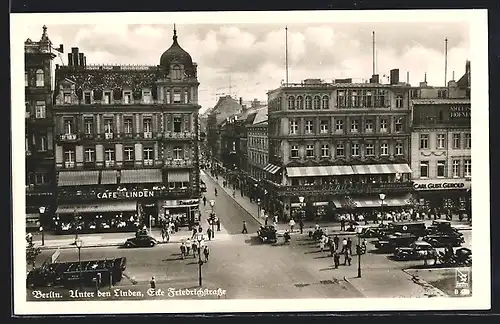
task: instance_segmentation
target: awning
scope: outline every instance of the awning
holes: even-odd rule
[[[270,172],[268,173],[275,174],[279,169],[280,171],[281,167],[271,164],[267,164],[266,167],[265,166],[263,170],[266,172]]]
[[[58,177],[58,187],[67,186],[93,185],[98,184],[99,176],[99,171],[60,171]]]
[[[410,197],[411,196],[403,196],[399,197],[395,197],[389,198],[384,199],[383,204],[383,206],[388,207],[395,207],[404,206],[408,205]],[[369,199],[357,199],[353,198],[354,204],[355,202],[356,207],[360,208],[367,207],[381,207],[383,202],[379,199],[374,197],[375,198]]]
[[[170,182],[189,182],[189,172],[185,171],[169,171],[167,175],[167,181]]]
[[[352,165],[355,174],[386,174],[407,173],[411,173],[411,170],[408,164],[380,164],[376,165]]]
[[[342,201],[339,199],[332,199],[332,201],[336,208],[342,208]]]
[[[308,167],[287,167],[287,173],[288,177],[303,177],[324,176],[351,175],[355,173],[351,167],[352,166],[312,166]]]
[[[113,170],[106,170],[101,172],[101,184],[117,184],[117,171]]]
[[[122,170],[121,172],[120,183],[123,184],[148,183],[162,183],[162,174],[160,169],[137,169],[135,170]]]
[[[108,212],[119,212],[136,211],[137,203],[136,201],[121,201],[119,202],[108,202],[85,204],[65,205],[61,205],[57,208],[56,213],[59,214],[71,214],[75,212],[79,214],[82,213]]]

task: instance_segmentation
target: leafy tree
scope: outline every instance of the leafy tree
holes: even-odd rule
[[[27,235],[26,238],[27,245],[26,246],[26,260],[27,264],[32,266],[34,269],[37,256],[41,253],[41,249],[40,248],[35,246],[33,239],[31,235]]]

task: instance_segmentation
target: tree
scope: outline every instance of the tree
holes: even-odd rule
[[[37,248],[33,242],[33,240],[32,235],[28,234],[26,237],[26,243],[27,241],[26,250],[26,260],[27,264],[32,266],[34,269],[37,256],[41,253],[41,250],[38,246]]]

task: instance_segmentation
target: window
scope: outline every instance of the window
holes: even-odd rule
[[[69,149],[67,151],[66,149],[64,156],[65,154],[65,162],[70,163],[74,163],[74,161],[75,155],[73,150]]]
[[[345,152],[344,154],[344,144],[337,144],[336,147],[336,156],[344,156]]]
[[[372,102],[373,104],[372,97],[372,92],[370,90],[366,90],[363,92],[364,98],[363,98],[364,103],[364,107],[372,107]]]
[[[471,147],[471,135],[470,133],[466,133],[465,136],[465,147],[466,149],[470,149]]]
[[[182,147],[178,146],[177,146],[175,147],[174,147],[173,151],[174,155],[174,159],[177,160],[179,160],[183,158],[183,151]]]
[[[167,103],[171,103],[171,94],[170,89],[166,88],[165,87],[166,100],[165,98],[166,102]]]
[[[87,162],[94,162],[95,160],[95,150],[92,148],[86,148],[85,150],[84,161]]]
[[[437,162],[437,177],[443,178],[444,176],[445,178],[445,165],[446,161],[442,160],[438,161]]]
[[[358,143],[355,143],[351,144],[351,156],[356,157],[360,155],[359,152],[360,145]]]
[[[152,99],[151,91],[149,90],[143,90],[143,103],[147,104],[151,103]],[[180,92],[179,94],[179,103],[180,101]]]
[[[36,87],[43,87],[45,82],[44,81],[44,73],[42,69],[38,69],[36,72]]]
[[[306,96],[305,103],[305,109],[312,109],[312,97],[310,96]]]
[[[329,145],[327,144],[323,144],[321,148],[321,155],[323,158],[328,157],[329,157]]]
[[[47,179],[47,178],[45,173],[36,173],[35,176],[35,183],[38,184],[45,184]]]
[[[437,149],[444,149],[446,147],[445,138],[445,134],[437,134]]]
[[[320,134],[328,134],[328,120],[321,120],[320,123]]]
[[[84,95],[84,104],[91,104],[91,92],[85,92]]]
[[[296,101],[296,109],[304,109],[304,101],[302,96],[297,96]]]
[[[125,105],[126,104],[130,104],[132,101],[132,95],[130,91],[125,91],[123,96],[124,100]]]
[[[358,91],[360,92],[353,90],[355,91],[351,91],[351,107],[355,108],[360,107],[361,99],[361,91]]]
[[[306,145],[306,157],[310,158],[314,157],[314,145]]]
[[[104,121],[104,130],[106,134],[112,134],[113,132],[113,120],[109,118],[106,118]]]
[[[342,132],[343,130],[343,120],[337,119],[336,122],[336,132]]]
[[[320,109],[321,107],[321,100],[320,96],[315,96],[314,99],[314,109]]]
[[[298,145],[291,145],[290,154],[292,159],[293,158],[298,158],[299,156],[299,149]]]
[[[104,92],[104,103],[106,104],[110,104],[111,102],[111,92]]]
[[[35,111],[35,118],[40,119],[46,118],[46,106],[44,101],[38,101],[36,102]]]
[[[427,161],[421,161],[420,164],[420,177],[423,178],[428,178],[429,174],[429,162]]]
[[[306,120],[305,127],[305,133],[308,134],[312,134],[313,132],[313,121],[311,120]]]
[[[380,132],[387,132],[387,119],[381,119],[380,122]]]
[[[41,136],[40,137],[40,144],[39,151],[45,152],[46,150],[47,152],[47,136],[43,135]]]
[[[291,97],[288,97],[288,109],[291,110],[295,109],[295,100],[293,96],[289,96]]]
[[[115,157],[115,153],[113,148],[107,148],[105,151],[105,166],[112,166],[114,165]]]
[[[438,98],[444,98],[448,97],[446,95],[446,90],[438,90]]]
[[[63,94],[64,104],[71,104],[72,102],[72,100],[71,93],[64,92],[66,93]]]
[[[471,161],[469,158],[468,160],[464,160],[464,176],[467,177],[471,177],[471,170],[472,172],[471,165]]]
[[[358,132],[358,128],[359,124],[358,120],[355,120],[355,119],[351,121],[351,132],[357,133]]]
[[[402,118],[396,118],[395,123],[395,132],[402,132],[403,130],[403,123]]]
[[[151,133],[152,129],[152,120],[149,118],[144,118],[143,123],[143,129],[144,133]]]
[[[396,151],[395,154],[401,156],[399,155],[403,155],[403,143],[399,142],[397,144],[396,142],[395,151]]]
[[[291,120],[290,123],[290,134],[293,135],[298,134],[298,124],[296,120]]]
[[[176,80],[180,80],[181,78],[181,70],[180,66],[176,65],[172,67],[172,79]]]
[[[373,132],[373,120],[369,119],[368,118],[365,122],[365,131],[369,133]]]
[[[25,72],[24,77],[25,87],[28,87],[29,86],[28,77],[28,72]]]
[[[337,93],[337,106],[340,108],[346,107],[347,106],[347,102],[346,95],[344,90],[338,90]]]
[[[455,179],[456,178],[460,177],[460,160],[453,160],[452,163],[452,175]]]
[[[178,90],[174,90],[173,97],[173,103],[181,103],[181,92]]]
[[[73,123],[71,119],[65,119],[63,123],[64,123],[64,131],[66,135],[73,134],[73,130],[72,125]]]
[[[374,153],[374,145],[370,143],[368,144],[366,144],[366,156],[372,156],[376,155]]]
[[[459,133],[454,133],[453,136],[453,148],[455,149],[459,149],[460,147],[461,134]]]
[[[88,135],[89,135],[93,134],[93,119],[91,118],[85,118],[84,120],[85,134]]]
[[[329,109],[329,97],[325,95],[325,96],[322,97],[322,109]]]
[[[133,127],[132,118],[124,118],[124,133],[127,134],[132,134]]]
[[[403,96],[399,95],[397,95],[396,98],[396,108],[402,108],[403,106]]]
[[[147,147],[145,147],[143,151],[144,157],[143,155],[144,162],[143,160],[144,165],[153,165],[153,148]]]
[[[428,149],[429,147],[429,135],[427,134],[421,134],[420,137],[420,149]]]
[[[181,117],[174,117],[173,120],[174,128],[174,132],[181,132],[182,130],[182,121]]]
[[[186,89],[184,92],[184,103],[187,103],[185,104],[189,103],[189,97],[188,92]]]
[[[380,154],[381,156],[385,156],[389,154],[388,151],[388,144],[386,143],[382,143],[380,147]]]
[[[132,147],[125,147],[124,150],[124,161],[128,162],[133,161],[134,161],[134,148]]]

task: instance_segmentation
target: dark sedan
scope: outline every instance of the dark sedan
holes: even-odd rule
[[[428,235],[423,238],[423,242],[424,241],[430,244],[434,247],[444,247],[448,246],[459,247],[465,242],[464,237],[461,235],[449,233],[447,234],[442,233],[444,234],[438,234]]]
[[[142,236],[138,236],[131,238],[127,239],[123,246],[127,248],[144,247],[154,247],[158,242],[156,239],[148,235],[140,235]]]
[[[394,255],[394,259],[399,260],[417,260],[430,259],[435,257],[437,252],[432,245],[426,242],[422,241],[418,241],[413,243],[407,247],[400,247],[395,249]]]

